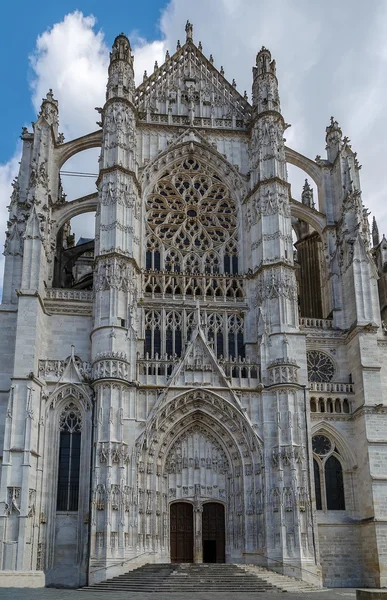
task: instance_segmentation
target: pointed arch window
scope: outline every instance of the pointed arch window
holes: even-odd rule
[[[317,510],[345,510],[345,496],[343,472],[342,461],[339,450],[332,439],[322,433],[314,436],[312,440],[314,475],[316,506]]]
[[[60,415],[59,423],[60,433],[58,474],[57,499],[57,511],[78,511],[81,442],[82,420],[81,414],[75,403],[71,402],[65,406]]]

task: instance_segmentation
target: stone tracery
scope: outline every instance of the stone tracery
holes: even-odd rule
[[[147,202],[148,249],[164,249],[164,269],[172,271],[219,273],[225,270],[227,257],[236,256],[236,212],[235,205],[226,186],[214,171],[195,158],[185,158],[163,172]]]

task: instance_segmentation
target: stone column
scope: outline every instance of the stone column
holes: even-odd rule
[[[193,522],[194,530],[194,545],[193,560],[195,564],[203,563],[203,549],[202,530],[202,526],[203,506],[201,502],[194,506],[193,514],[194,516]]]

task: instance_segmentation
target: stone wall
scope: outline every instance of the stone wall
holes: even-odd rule
[[[359,525],[318,524],[318,537],[320,552],[320,556],[323,578],[323,584],[327,587],[353,587],[365,585],[364,581],[361,554],[362,550],[361,546],[360,529]]]

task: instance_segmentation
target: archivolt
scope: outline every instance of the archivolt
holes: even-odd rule
[[[178,160],[186,158],[196,158],[201,162],[206,164],[217,172],[225,184],[235,196],[235,200],[241,202],[247,192],[245,183],[238,171],[214,148],[206,143],[201,143],[197,140],[187,140],[169,148],[160,154],[150,163],[144,169],[141,181],[143,188],[143,193],[145,198],[150,193],[159,178],[161,173]]]
[[[154,457],[159,465],[163,465],[170,448],[178,436],[188,427],[195,423],[202,424],[219,439],[228,454],[231,458],[231,462],[236,461],[240,464],[251,465],[251,469],[260,467],[262,460],[262,445],[245,416],[229,402],[212,393],[202,390],[185,393],[160,405],[153,415],[145,432],[137,441],[138,452]]]

